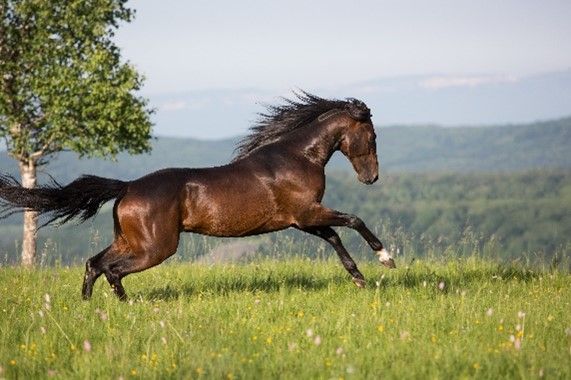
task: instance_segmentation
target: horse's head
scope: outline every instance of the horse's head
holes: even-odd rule
[[[378,162],[376,150],[376,135],[372,123],[370,109],[361,101],[354,99],[350,99],[346,104],[345,109],[351,117],[351,121],[346,127],[340,141],[339,149],[350,161],[358,176],[359,181],[368,184],[374,183],[378,178]]]

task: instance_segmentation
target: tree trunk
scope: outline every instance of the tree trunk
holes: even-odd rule
[[[23,231],[22,254],[22,265],[26,267],[30,267],[34,265],[36,253],[36,238],[38,217],[38,213],[34,211],[25,211],[23,218]],[[36,163],[33,159],[26,162],[20,162],[20,172],[22,180],[22,186],[25,188],[34,188],[36,185]]]

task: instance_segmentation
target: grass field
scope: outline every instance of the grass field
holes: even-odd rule
[[[235,266],[170,263],[124,280],[131,302],[117,302],[103,278],[98,282],[92,300],[87,302],[79,300],[83,268],[49,268],[30,271],[18,268],[0,268],[0,378],[14,379],[47,378],[212,378],[216,379],[315,378],[319,379],[406,378],[571,378],[571,274],[537,270],[469,258],[449,262],[419,261],[389,272],[374,264],[360,265],[369,282],[368,289],[360,290],[353,285],[337,260],[313,261],[306,260],[268,261]]]

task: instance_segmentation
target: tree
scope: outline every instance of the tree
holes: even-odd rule
[[[125,6],[126,0],[0,0],[0,11],[2,18],[0,25],[0,137],[4,139],[9,155],[18,161],[23,187],[35,188],[37,167],[45,164],[58,152],[66,150],[76,151],[81,156],[114,156],[121,151],[137,154],[150,150],[151,114],[147,101],[136,94],[142,84],[142,78],[128,62],[122,62],[119,49],[111,40],[120,22],[131,22],[135,12]],[[22,263],[27,266],[33,265],[36,248],[37,215],[33,212],[24,212],[24,232],[22,248]]]

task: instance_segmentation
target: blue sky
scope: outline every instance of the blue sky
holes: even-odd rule
[[[230,95],[239,92],[239,100],[248,103],[266,99],[270,94],[282,95],[295,88],[302,88],[338,97],[355,96],[344,92],[349,86],[385,78],[419,76],[429,76],[422,85],[435,87],[451,85],[468,87],[496,82],[505,83],[540,73],[571,69],[571,1],[486,1],[434,1],[281,1],[129,1],[138,12],[133,23],[122,25],[115,38],[125,57],[147,77],[143,92],[159,110],[156,131],[162,132],[161,112],[181,111],[184,107],[191,118],[193,109],[200,109],[200,101],[190,104],[174,95],[192,92],[227,91]],[[240,134],[245,130],[245,123],[240,126],[212,136]],[[208,137],[208,130],[196,130],[192,135]]]

